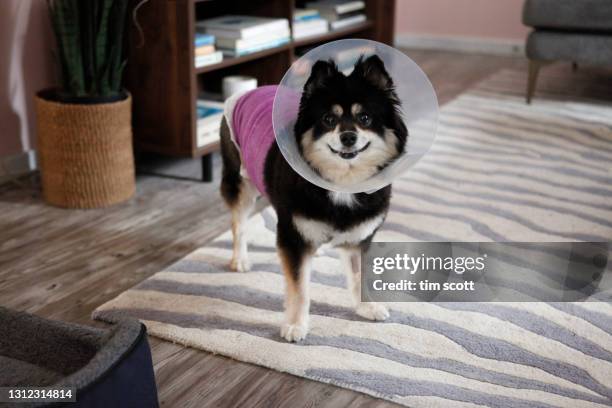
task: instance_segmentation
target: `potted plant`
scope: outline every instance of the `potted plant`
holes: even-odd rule
[[[60,71],[60,87],[40,91],[36,97],[38,137],[38,147],[44,200],[50,204],[70,208],[90,208],[107,206],[129,199],[135,192],[135,182],[131,120],[131,96],[122,87],[122,73],[125,63],[123,53],[124,31],[128,0],[48,0],[51,21],[57,44],[56,54]]]

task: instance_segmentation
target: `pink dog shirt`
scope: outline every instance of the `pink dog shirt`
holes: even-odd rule
[[[264,179],[264,172],[265,160],[270,148],[275,141],[272,120],[272,108],[277,86],[264,86],[230,99],[226,103],[225,115],[231,127],[231,134],[241,153],[243,173],[246,169],[246,174],[262,195],[266,195],[266,191]]]

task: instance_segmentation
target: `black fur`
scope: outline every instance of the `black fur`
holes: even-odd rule
[[[221,189],[221,193],[227,204],[231,207],[237,202],[240,189],[241,178],[240,173],[241,160],[240,155],[230,136],[230,132],[225,117],[223,117],[220,129],[220,138],[222,162],[223,163]]]
[[[381,136],[385,127],[394,130],[397,138],[397,152],[402,152],[405,148],[408,132],[400,116],[400,102],[395,91],[394,83],[386,70],[382,61],[378,56],[374,55],[364,60],[362,56],[356,63],[351,75],[346,76],[341,73],[333,61],[318,61],[313,65],[310,76],[306,84],[301,98],[298,117],[294,129],[299,148],[301,149],[300,137],[310,128],[314,129],[314,137],[317,138],[328,130],[320,119],[329,109],[334,104],[340,105],[345,112],[344,116],[350,115],[351,104],[360,103],[373,119],[369,128]],[[352,121],[345,118],[341,123],[341,130],[351,130]]]
[[[293,215],[301,215],[307,218],[325,222],[339,230],[346,230],[368,219],[387,212],[391,193],[391,186],[386,187],[371,194],[363,193],[356,194],[357,205],[351,207],[335,205],[329,197],[329,191],[310,183],[294,171],[284,158],[275,143],[268,154],[265,165],[265,181],[269,199],[276,211],[278,216],[277,237],[277,244],[291,260],[295,265],[299,265],[302,251],[313,250],[302,238],[294,226],[292,220]]]
[[[360,193],[355,195],[357,205],[349,206],[335,204],[329,197],[329,191],[310,183],[294,171],[284,158],[275,142],[271,147],[265,162],[264,179],[269,199],[278,214],[277,237],[277,246],[291,267],[290,275],[294,280],[298,279],[299,267],[306,253],[315,250],[298,232],[293,223],[293,216],[297,215],[326,223],[340,231],[346,230],[376,216],[387,213],[391,194],[391,185],[370,194]],[[318,61],[313,67],[301,99],[298,119],[295,126],[295,134],[298,139],[307,129],[320,127],[320,117],[334,104],[340,104],[348,113],[353,103],[361,103],[373,118],[371,129],[382,135],[384,127],[395,130],[398,152],[403,151],[408,133],[399,114],[400,103],[395,92],[393,82],[380,59],[374,56],[365,60],[359,59],[352,74],[344,77],[333,62]],[[223,170],[222,193],[230,207],[240,190],[240,157],[229,137],[226,121],[222,123],[221,144],[223,159]],[[356,245],[366,249],[371,240],[372,235]]]

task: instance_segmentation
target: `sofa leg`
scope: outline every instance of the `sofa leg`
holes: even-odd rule
[[[533,60],[529,60],[529,71],[528,78],[527,91],[526,100],[527,104],[530,104],[534,93],[537,81],[539,71],[542,65],[541,61]]]
[[[577,72],[578,68],[578,64],[576,62],[572,62],[572,70],[574,73]]]

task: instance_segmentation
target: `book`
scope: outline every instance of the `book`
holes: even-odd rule
[[[265,49],[274,48],[286,44],[291,40],[288,36],[284,38],[277,39],[268,42],[244,49],[238,49],[240,50],[232,49],[221,49],[224,55],[231,57],[237,57],[248,54],[265,50]]]
[[[290,31],[288,27],[284,27],[276,30],[272,30],[264,34],[249,37],[244,39],[236,38],[231,38],[221,37],[217,39],[217,47],[227,49],[242,50],[258,46],[276,40],[289,37],[290,35]]]
[[[294,22],[293,27],[293,38],[296,40],[305,38],[326,33],[329,29],[328,22],[323,19],[320,18],[316,19]]]
[[[223,102],[216,101],[204,99],[198,99],[196,105],[196,111],[198,120],[198,124],[205,124],[216,121],[217,116],[220,120],[223,112],[224,106]]]
[[[354,17],[352,16],[364,14],[359,10],[342,14],[338,14],[333,12],[323,12],[321,13],[321,17],[325,19],[331,23],[332,22],[347,18]]]
[[[195,48],[195,55],[198,56],[206,55],[215,52],[215,46],[213,45],[206,45],[204,46],[200,46]]]
[[[293,17],[294,22],[301,21],[306,21],[319,18],[320,16],[318,10],[314,9],[304,9],[296,8],[294,12]]]
[[[376,53],[376,48],[368,43],[361,45],[345,49],[336,53],[334,59],[340,71],[347,75],[353,70],[356,60],[361,57],[366,58]]]
[[[197,147],[203,147],[211,144],[216,142],[220,140],[220,128],[215,129],[210,131],[198,130],[196,134],[197,136]]]
[[[208,45],[214,45],[215,41],[215,37],[213,35],[202,33],[196,32],[194,42],[196,47],[198,47]]]
[[[234,38],[244,38],[264,34],[269,31],[280,29],[284,27],[289,28],[289,23],[287,19],[271,18],[237,15],[227,15],[225,16],[209,19],[196,22],[196,27],[199,31],[203,30],[207,33],[217,37]]]
[[[196,103],[197,125],[197,146],[202,147],[219,140],[219,136],[220,126],[224,110],[224,103],[210,100],[198,99]]]
[[[366,17],[364,14],[360,14],[348,18],[330,22],[330,27],[332,30],[336,30],[348,27],[349,26],[362,22],[366,21]]]
[[[216,51],[212,53],[205,55],[200,55],[195,57],[195,67],[198,68],[209,65],[215,64],[221,62],[223,59],[223,53],[220,51]]]
[[[354,11],[361,10],[365,8],[365,2],[361,0],[353,0],[355,1],[347,0],[321,0],[319,1],[306,3],[307,7],[319,10],[319,12],[325,11],[329,12],[330,11],[340,14],[348,13]]]

